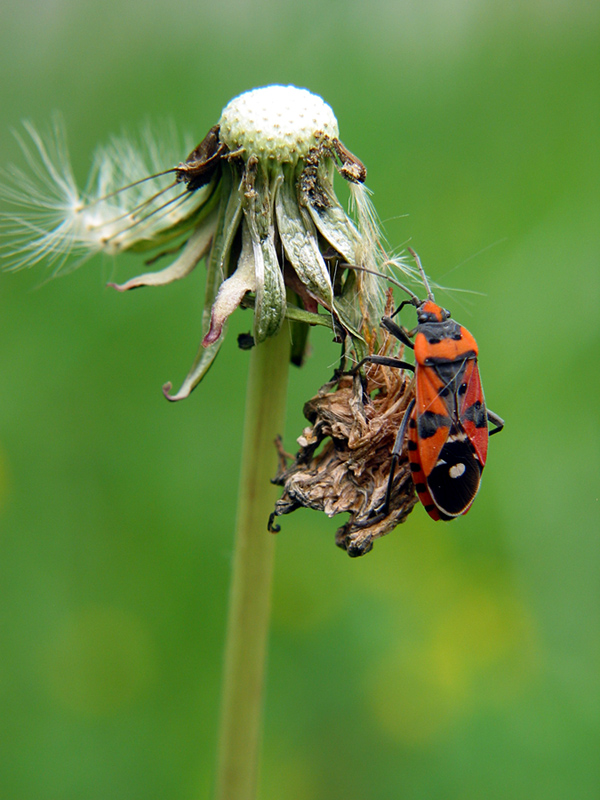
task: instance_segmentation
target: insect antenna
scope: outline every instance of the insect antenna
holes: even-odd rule
[[[428,299],[435,302],[433,293],[430,286],[418,255],[412,248],[409,247],[407,248],[414,258],[418,268],[420,274],[428,295]]]
[[[410,296],[411,300],[406,301],[401,305],[408,304],[413,304],[420,305],[421,301],[414,293],[403,284],[396,279],[389,275],[383,274],[374,270],[369,269],[365,267],[356,265],[352,265],[344,262],[340,264],[341,267],[355,270],[367,273],[383,279],[387,281],[401,289]]]

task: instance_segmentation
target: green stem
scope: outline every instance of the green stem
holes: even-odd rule
[[[269,622],[270,602],[275,540],[267,531],[267,522],[278,493],[270,481],[277,471],[277,456],[273,439],[283,432],[290,346],[288,326],[284,325],[281,332],[252,349],[247,390],[245,422],[232,580],[230,592],[218,753],[216,800],[252,800],[256,798],[263,700],[263,689]]]

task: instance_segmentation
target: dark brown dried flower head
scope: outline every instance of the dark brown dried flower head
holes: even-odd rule
[[[324,385],[317,395],[304,405],[304,414],[310,423],[298,440],[301,449],[288,467],[290,457],[283,451],[279,442],[280,469],[273,482],[285,488],[269,521],[269,529],[275,532],[280,528],[273,523],[276,517],[304,507],[322,511],[330,517],[342,513],[350,513],[350,519],[336,532],[336,544],[354,557],[370,552],[374,540],[386,534],[406,519],[416,502],[413,485],[406,457],[402,456],[396,468],[388,513],[382,518],[379,510],[384,502],[388,485],[392,449],[397,431],[414,391],[412,376],[405,372],[376,364],[366,365],[364,381],[359,374],[345,374],[339,379]],[[397,343],[388,333],[380,334],[378,355],[390,355]]]

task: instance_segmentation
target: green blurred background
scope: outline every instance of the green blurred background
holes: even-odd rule
[[[293,83],[321,94],[337,113],[343,142],[369,166],[368,182],[392,248],[410,242],[438,282],[484,293],[436,295],[477,336],[488,404],[508,422],[504,434],[493,439],[482,490],[469,516],[448,525],[433,523],[421,508],[363,559],[351,560],[333,544],[338,522],[305,510],[285,519],[278,537],[260,800],[329,800],[529,798],[581,800],[600,796],[598,745],[598,335],[600,5],[582,0],[364,2],[186,2],[4,0],[0,38],[0,162],[23,162],[11,131],[26,117],[43,126],[57,108],[65,118],[76,173],[83,184],[95,145],[126,127],[170,118],[199,141],[235,94],[268,83]],[[189,800],[210,797],[248,354],[236,349],[235,334],[250,328],[249,312],[238,312],[216,366],[188,401],[167,405],[159,387],[184,377],[198,344],[203,270],[177,285],[120,296],[104,285],[139,273],[141,260],[125,256],[113,262],[97,258],[71,276],[46,283],[43,269],[0,275],[0,705],[0,799],[5,800]],[[318,329],[308,365],[292,372],[286,446],[291,450],[303,426],[302,404],[329,375],[339,349]]]

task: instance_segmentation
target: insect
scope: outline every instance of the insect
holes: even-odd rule
[[[410,467],[417,494],[429,515],[435,520],[449,520],[466,513],[470,508],[479,489],[482,471],[486,462],[489,436],[501,431],[505,422],[486,407],[477,363],[478,349],[475,339],[468,330],[450,318],[450,312],[436,304],[419,258],[411,249],[427,292],[427,299],[422,301],[407,288],[395,281],[411,298],[401,303],[391,316],[384,316],[380,322],[386,330],[415,352],[415,365],[394,357],[372,355],[362,359],[353,372],[368,362],[415,371],[416,395],[409,404],[395,439],[386,496],[377,516],[387,516],[395,470],[406,440]],[[411,332],[397,324],[393,319],[405,305],[414,305],[417,312],[417,325]],[[496,426],[488,432],[488,422]]]

